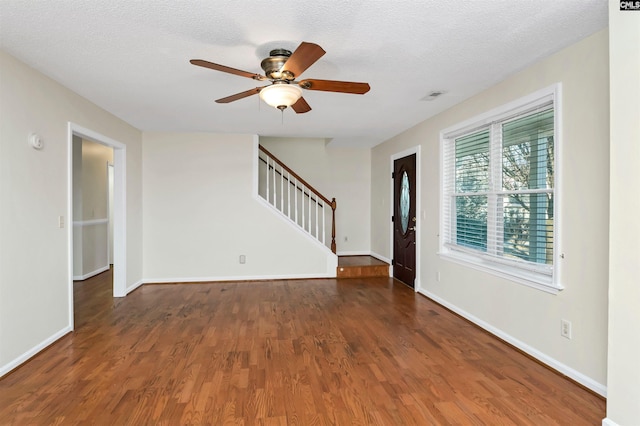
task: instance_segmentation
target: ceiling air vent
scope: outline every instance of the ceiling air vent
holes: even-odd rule
[[[432,101],[444,94],[447,92],[443,90],[434,90],[432,91],[420,100],[427,101]]]

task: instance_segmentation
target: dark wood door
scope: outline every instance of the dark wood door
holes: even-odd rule
[[[393,183],[394,187],[394,203],[393,226],[394,231],[393,252],[393,274],[395,278],[414,288],[416,264],[416,166],[416,155],[414,154],[394,161]]]

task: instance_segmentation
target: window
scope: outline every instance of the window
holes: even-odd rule
[[[556,182],[556,101],[559,85],[488,114],[484,117],[442,133],[443,168],[441,253],[454,260],[497,273],[523,283],[554,292],[560,289],[554,273],[555,245],[557,231],[555,190]]]

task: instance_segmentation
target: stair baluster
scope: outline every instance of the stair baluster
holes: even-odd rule
[[[262,146],[259,146],[260,171],[259,176],[259,193],[271,206],[284,215],[310,235],[326,246],[326,239],[328,232],[326,226],[327,215],[331,214],[331,241],[329,247],[336,254],[335,227],[335,210],[337,206],[335,198],[330,200],[319,192]],[[330,213],[327,207],[331,207]]]

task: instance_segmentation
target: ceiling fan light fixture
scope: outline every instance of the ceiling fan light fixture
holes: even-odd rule
[[[283,109],[291,106],[297,102],[302,96],[302,90],[298,85],[282,84],[274,84],[263,88],[260,92],[260,98],[266,103],[271,106],[282,110]]]
[[[302,96],[302,89],[316,91],[333,92],[365,95],[370,89],[369,83],[343,81],[311,79],[296,81],[295,79],[316,62],[326,53],[320,46],[314,43],[302,42],[293,53],[285,49],[275,49],[270,51],[270,56],[262,60],[261,66],[265,73],[264,75],[249,72],[219,64],[199,59],[193,59],[189,62],[194,65],[259,81],[271,80],[271,85],[264,87],[257,87],[215,100],[215,102],[225,104],[259,94],[261,99],[270,106],[283,111],[290,106],[296,114],[302,114],[311,111],[311,107]]]

